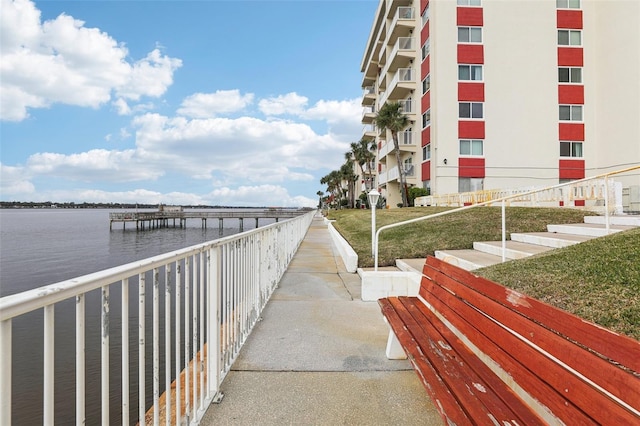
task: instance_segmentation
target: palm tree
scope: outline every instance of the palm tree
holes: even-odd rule
[[[323,191],[317,191],[317,193],[316,193],[319,198],[318,208],[322,208],[322,200],[324,193]]]
[[[367,182],[367,175],[371,178],[373,173],[370,167],[368,169],[368,173],[365,173],[364,169],[364,165],[373,162],[376,157],[374,152],[377,146],[374,140],[368,140],[363,138],[357,142],[353,142],[350,144],[351,150],[348,154],[353,157],[353,161],[357,162],[360,168],[362,178]]]
[[[351,160],[351,156],[349,155],[345,162],[341,167],[339,171],[343,180],[347,181],[347,191],[349,206],[350,208],[354,208],[355,204],[355,184],[358,177],[353,171],[353,168]]]
[[[342,178],[342,174],[338,171],[335,170],[321,178],[320,183],[327,185],[327,190],[333,197],[335,199],[339,201],[343,198]]]
[[[396,161],[398,168],[403,207],[408,207],[408,193],[404,169],[401,163],[398,137],[398,133],[408,126],[409,120],[407,116],[402,112],[400,103],[396,102],[385,103],[378,113],[375,119],[376,126],[381,129],[387,129],[391,132],[395,150]]]

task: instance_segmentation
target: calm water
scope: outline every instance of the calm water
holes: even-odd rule
[[[108,214],[117,210],[94,210],[46,209],[0,210],[0,295],[4,296],[50,284],[237,233],[239,224],[237,220],[224,219],[224,229],[220,232],[217,220],[210,220],[207,229],[202,229],[200,220],[189,220],[186,228],[167,228],[137,232],[131,223],[124,231],[121,223],[114,223],[114,229],[110,232]],[[43,313],[39,311],[14,319],[13,324],[13,425],[42,424],[42,359]],[[55,399],[57,424],[75,424],[75,310],[73,300],[56,305],[55,329],[56,360]],[[99,406],[96,401],[99,397],[99,340],[90,338],[90,328],[99,326],[99,292],[94,292],[87,296],[87,419],[87,424],[99,424]],[[120,354],[119,319],[111,318],[111,352],[112,371],[116,378],[111,387],[112,408],[111,413],[112,424],[120,424],[119,362]],[[112,313],[120,309],[113,305],[120,299],[119,288],[111,291]],[[131,394],[132,417],[137,419],[137,395]],[[256,221],[244,220],[245,230],[251,230]],[[260,227],[274,222],[270,219],[260,219]],[[136,300],[137,290],[131,286],[131,299]],[[137,385],[136,371],[132,371],[132,385]],[[129,336],[135,340],[137,335],[132,331]],[[132,359],[137,359],[137,354],[132,353]]]

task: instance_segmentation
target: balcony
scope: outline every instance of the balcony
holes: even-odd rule
[[[416,56],[416,44],[414,37],[399,37],[389,54],[386,65],[384,66],[381,74],[386,74],[390,72],[393,72],[399,68],[409,66],[411,62]]]
[[[371,106],[367,106],[363,108],[362,123],[366,124],[370,124],[374,122],[375,119],[377,114],[374,110],[374,106],[373,105]]]
[[[362,106],[374,105],[376,98],[375,86],[365,86],[363,92]]]
[[[387,34],[387,41],[390,43],[398,37],[409,35],[416,27],[416,15],[414,7],[398,7],[389,27],[389,30]]]
[[[411,68],[399,68],[384,93],[385,97],[380,99],[380,103],[383,104],[389,97],[398,98],[406,98],[412,91],[416,89],[416,85],[417,73]]]
[[[369,124],[366,124],[363,128],[363,137],[369,139],[375,139],[377,135],[376,125],[373,123]]]
[[[414,145],[413,140],[413,132],[409,130],[398,133],[398,142],[400,151],[408,151],[413,152]],[[379,152],[379,157],[383,157],[388,155],[393,152],[395,148],[392,140],[389,140],[384,144]]]
[[[406,114],[410,114],[415,113],[413,106],[414,101],[410,99],[406,99],[408,100],[401,100],[397,102],[401,105],[401,111]]]

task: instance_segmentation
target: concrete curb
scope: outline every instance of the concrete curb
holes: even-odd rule
[[[331,236],[333,241],[337,248],[339,253],[342,258],[346,268],[347,272],[354,273],[357,271],[358,263],[358,256],[349,244],[333,226],[331,221],[325,218],[323,218],[328,227]]]

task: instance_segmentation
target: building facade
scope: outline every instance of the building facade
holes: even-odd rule
[[[390,207],[401,201],[397,167],[405,170],[409,186],[421,186],[436,194],[527,187],[541,187],[600,174],[640,164],[640,2],[626,0],[380,0],[361,64],[362,75],[364,137],[378,142],[377,170],[378,186]],[[390,132],[374,128],[376,113],[387,102],[400,102],[411,123],[400,135],[401,165],[397,164]],[[640,186],[640,175],[625,177],[624,186]]]

